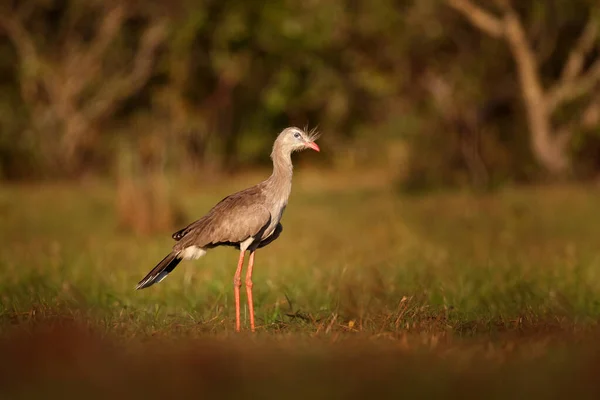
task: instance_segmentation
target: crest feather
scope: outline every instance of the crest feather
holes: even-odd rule
[[[309,125],[305,126],[304,131],[306,134],[308,140],[313,142],[317,140],[321,135],[321,134],[318,130],[318,126],[315,127],[310,130],[308,130],[308,126]]]

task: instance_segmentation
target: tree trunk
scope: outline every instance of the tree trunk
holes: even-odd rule
[[[81,167],[84,160],[83,154],[85,145],[84,144],[85,141],[90,141],[90,137],[92,134],[90,127],[82,116],[76,113],[64,119],[63,134],[61,140],[61,144],[63,167],[66,173],[72,175],[77,174]]]
[[[509,11],[505,17],[506,35],[510,49],[513,54],[517,67],[521,90],[526,110],[527,120],[530,131],[530,141],[532,153],[538,162],[549,172],[557,176],[564,175],[570,168],[570,162],[565,144],[553,130],[544,92],[539,74],[534,52],[530,48],[524,32],[517,16]]]

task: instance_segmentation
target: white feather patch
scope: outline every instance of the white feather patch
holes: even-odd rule
[[[244,241],[240,243],[240,250],[244,251],[248,250],[247,249],[254,240],[254,237],[250,237]]]
[[[165,271],[164,271],[159,274],[154,283],[158,283],[165,279],[168,275],[169,273]]]
[[[179,258],[186,260],[194,260],[199,258],[206,254],[206,250],[200,247],[194,245],[186,248],[179,252],[178,257]]]

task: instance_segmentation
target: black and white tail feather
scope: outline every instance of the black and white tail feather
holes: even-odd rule
[[[177,257],[177,254],[173,252],[169,254],[152,269],[136,286],[136,290],[143,289],[151,286],[156,283],[158,283],[164,279],[170,272],[174,270],[177,265],[183,260]]]
[[[185,247],[183,250],[178,251],[174,251],[169,254],[161,261],[140,281],[136,287],[137,290],[149,287],[150,286],[161,281],[183,260],[193,260],[201,257],[206,254],[206,250],[194,245]]]

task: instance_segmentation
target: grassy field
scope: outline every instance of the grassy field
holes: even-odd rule
[[[397,195],[388,185],[369,179],[345,181],[333,176],[299,175],[283,221],[284,231],[280,239],[257,253],[253,283],[258,333],[247,333],[247,314],[241,311],[245,332],[235,334],[232,280],[238,255],[232,248],[215,249],[199,261],[182,263],[164,282],[137,292],[134,285],[171,249],[170,231],[142,237],[118,228],[114,212],[114,192],[108,184],[2,186],[0,192],[0,392],[11,398],[47,396],[104,398],[118,396],[153,398],[175,395],[226,398],[243,395],[255,398],[358,398],[397,395],[427,397],[561,398],[576,395],[593,398],[600,394],[600,346],[598,324],[600,316],[600,188],[568,186],[564,187],[507,188],[493,194],[443,193],[412,197]],[[190,220],[198,217],[223,196],[256,181],[255,177],[238,179],[225,184],[196,184],[180,199]]]

